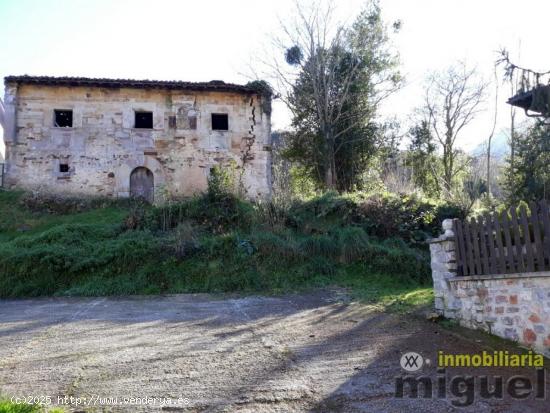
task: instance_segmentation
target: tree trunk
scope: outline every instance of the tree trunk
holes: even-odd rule
[[[335,159],[333,154],[329,153],[328,157],[327,155],[326,167],[325,184],[327,189],[333,190],[337,189],[337,181],[335,163]]]
[[[487,154],[487,190],[488,198],[490,199],[492,195],[491,184],[491,147],[492,139],[494,135],[496,129],[498,112],[498,98],[499,94],[498,83],[498,76],[496,70],[496,65],[495,68],[494,74],[495,82],[495,102],[494,119],[491,133],[490,133],[488,141]]]
[[[490,136],[488,140],[487,157],[487,192],[489,199],[491,196],[491,164],[490,166],[491,160],[491,146],[492,136]]]
[[[450,192],[452,187],[453,167],[452,151],[446,145],[443,150],[443,160],[444,174],[443,178],[444,188],[448,194]]]
[[[336,166],[335,155],[335,144],[334,140],[330,131],[326,131],[325,134],[326,151],[325,162],[325,184],[327,189],[331,190],[335,190],[337,187]]]
[[[513,107],[511,109],[511,118],[510,139],[510,147],[511,151],[510,162],[512,172],[514,170],[515,154],[515,111]]]

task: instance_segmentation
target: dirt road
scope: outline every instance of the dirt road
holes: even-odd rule
[[[9,396],[51,398],[53,403],[74,401],[70,411],[293,412],[442,412],[450,411],[501,412],[549,412],[550,403],[532,398],[519,402],[506,397],[502,400],[486,400],[479,397],[467,408],[456,408],[451,401],[458,399],[449,393],[446,398],[416,399],[394,397],[396,376],[405,374],[399,363],[401,355],[408,351],[415,351],[434,361],[438,350],[459,353],[477,352],[495,345],[480,336],[465,338],[419,317],[379,312],[373,307],[352,302],[342,291],[321,291],[313,294],[278,297],[229,298],[204,295],[181,295],[158,297],[102,298],[62,298],[0,301],[0,393]],[[478,369],[475,374],[522,375],[534,377],[534,369]],[[439,376],[433,364],[424,367],[423,373],[435,379]],[[446,369],[449,375],[465,373],[458,369]]]

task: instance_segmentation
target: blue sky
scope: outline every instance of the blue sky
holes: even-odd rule
[[[219,79],[231,82],[246,82],[250,73],[249,65],[260,69],[256,58],[280,26],[279,20],[293,14],[293,0],[174,1],[78,0],[0,0],[0,76],[17,74],[168,79],[197,81]],[[393,40],[401,55],[402,69],[409,83],[384,106],[383,114],[404,118],[421,100],[424,79],[428,71],[444,68],[460,58],[475,66],[491,80],[496,50],[504,46],[516,54],[521,50],[521,62],[536,69],[550,69],[550,53],[546,52],[550,1],[532,0],[526,8],[524,2],[507,0],[381,0],[382,10],[388,21],[399,19],[403,21],[403,30]],[[489,132],[493,104],[487,104],[487,110],[464,134],[460,144],[469,149],[485,139]],[[346,18],[358,13],[363,3],[357,0],[339,0],[337,4],[339,16]],[[289,117],[282,104],[276,104],[273,119],[275,128],[287,126]],[[499,106],[499,130],[507,125],[506,91],[502,90]]]

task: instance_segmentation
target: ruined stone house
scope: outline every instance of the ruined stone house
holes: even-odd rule
[[[5,80],[5,97],[0,112],[6,150],[4,186],[76,195],[81,194],[114,197],[142,196],[150,200],[162,194],[184,196],[204,191],[212,168],[217,165],[223,168],[229,168],[241,190],[250,198],[269,197],[271,188],[270,97],[256,87],[230,84],[219,81],[200,83],[165,81],[78,78],[60,77],[7,76]]]

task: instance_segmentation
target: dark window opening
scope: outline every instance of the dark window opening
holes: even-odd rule
[[[228,130],[228,115],[226,114],[212,114],[212,130]]]
[[[169,128],[174,129],[177,127],[177,123],[176,116],[170,116],[168,117],[169,123]]]
[[[153,113],[151,112],[135,112],[135,128],[153,129]]]
[[[59,164],[59,172],[62,173],[68,173],[69,171],[69,165],[67,164]]]
[[[196,115],[189,115],[188,118],[189,125],[189,129],[196,130],[197,128],[197,119]]]
[[[55,119],[54,120],[54,126],[57,127],[67,127],[71,128],[73,123],[73,114],[72,110],[54,110]]]

